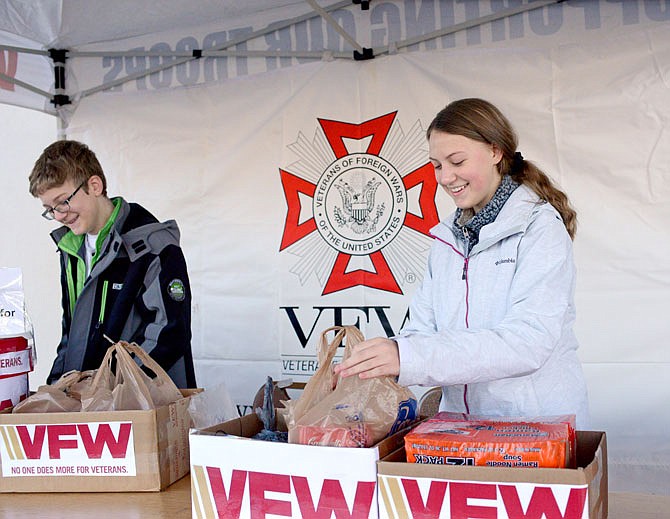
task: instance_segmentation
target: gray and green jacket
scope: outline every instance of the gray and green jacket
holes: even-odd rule
[[[179,230],[174,220],[162,223],[140,205],[116,197],[113,201],[115,208],[107,223],[98,236],[90,274],[86,276],[84,235],[77,236],[66,227],[59,228],[51,234],[58,247],[61,257],[61,279],[63,312],[62,337],[48,381],[51,383],[70,370],[85,370],[98,368],[110,343],[104,335],[115,341],[122,340],[137,343],[163,367],[180,388],[196,387],[191,348],[191,293],[185,259],[179,244]]]

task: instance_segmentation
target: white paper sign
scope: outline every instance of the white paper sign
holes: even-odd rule
[[[0,338],[5,337],[12,337],[23,336],[26,334],[24,302],[24,295],[22,285],[22,273],[20,268],[6,268],[0,268]]]
[[[0,377],[16,375],[30,372],[32,369],[30,355],[30,350],[26,349],[21,351],[13,352],[0,353]]]

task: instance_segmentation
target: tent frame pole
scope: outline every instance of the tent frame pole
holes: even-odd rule
[[[399,49],[434,39],[488,23],[515,15],[556,4],[564,2],[566,0],[538,0],[532,3],[505,9],[499,11],[495,13],[470,20],[415,37],[392,43],[386,46],[379,47],[374,49],[375,54],[395,53]]]
[[[14,78],[0,72],[0,80],[13,84],[37,94],[51,100],[53,96],[50,92],[43,91],[37,87]]]
[[[0,72],[0,80],[20,87],[43,97],[49,100],[53,97],[51,93],[43,90],[35,86]],[[4,51],[37,55],[45,57],[48,57],[48,52],[40,50],[27,48],[4,45],[0,45],[0,51]]]
[[[305,0],[312,8],[318,14],[332,27],[357,51],[362,54],[363,52],[363,47],[348,33],[336,21],[330,13],[317,4],[316,0]]]
[[[249,35],[231,41],[207,51],[200,50],[197,54],[194,52],[189,56],[178,59],[172,62],[154,67],[138,73],[129,75],[124,77],[81,92],[80,98],[88,97],[93,94],[125,83],[143,77],[183,64],[194,59],[198,59],[202,56],[207,56],[209,52],[225,51],[228,48],[276,31],[319,16],[317,12],[311,12],[285,21],[276,25],[272,24],[265,28],[254,32]],[[102,57],[119,54],[113,54],[102,52],[78,52],[74,51],[70,53],[70,57]],[[333,11],[351,5],[351,1],[343,0],[323,8],[326,11]],[[274,57],[272,53],[264,52],[261,57]],[[285,55],[286,53],[278,54],[277,52],[276,57],[290,57]],[[135,55],[147,56],[149,53],[140,53]],[[174,52],[166,55],[175,56]]]
[[[102,91],[172,68],[202,57],[261,57],[322,59],[329,61],[336,58],[352,58],[351,54],[346,52],[322,51],[258,51],[228,50],[240,44],[319,16],[339,33],[354,49],[354,60],[369,59],[381,54],[394,54],[400,49],[515,15],[560,3],[566,0],[538,0],[531,3],[501,10],[495,13],[457,24],[419,36],[371,49],[364,48],[336,22],[330,12],[350,6],[352,0],[342,0],[325,7],[319,6],[315,0],[305,0],[314,11],[266,27],[207,50],[195,50],[190,53],[165,52],[111,51],[71,51],[67,49],[49,49],[48,51],[0,45],[0,50],[6,50],[40,55],[51,58],[54,64],[55,84],[55,93],[51,94],[22,81],[0,73],[0,79],[16,85],[49,99],[59,114],[59,108],[72,102],[65,89],[65,60],[69,58],[142,56],[147,57],[174,57],[178,59],[100,85],[81,92],[77,96],[78,100]]]
[[[0,45],[0,51],[4,50],[23,53],[28,54],[34,54],[44,56],[48,56],[48,52],[40,50],[21,47],[17,47],[5,45]]]

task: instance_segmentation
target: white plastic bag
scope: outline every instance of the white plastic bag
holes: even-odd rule
[[[21,268],[0,268],[0,410],[14,405],[27,397],[29,389],[28,382],[28,373],[33,370],[35,361],[33,333],[32,325],[26,314],[25,309]]]
[[[230,396],[223,382],[213,387],[207,388],[204,391],[191,396],[188,409],[192,419],[193,428],[201,429],[222,423],[231,419],[239,417],[239,413]]]

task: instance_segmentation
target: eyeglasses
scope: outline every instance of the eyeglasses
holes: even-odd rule
[[[49,207],[46,208],[42,215],[45,219],[50,220],[55,220],[55,212],[62,214],[64,214],[70,211],[70,201],[76,194],[87,182],[82,182],[75,190],[73,193],[64,200],[55,205],[53,208]]]

